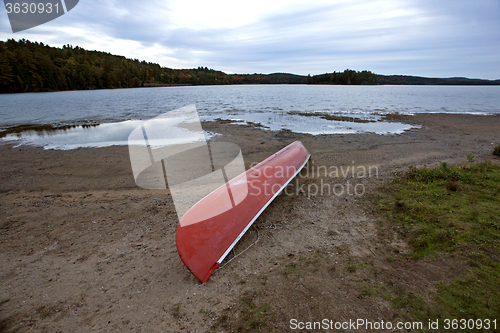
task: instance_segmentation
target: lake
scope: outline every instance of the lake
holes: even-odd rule
[[[406,124],[382,121],[381,117],[386,114],[399,113],[406,114],[423,113],[464,113],[484,115],[500,112],[500,86],[388,86],[290,85],[235,85],[231,86],[192,86],[37,93],[11,94],[0,95],[0,128],[29,124],[37,125],[52,124],[64,125],[107,124],[88,128],[79,126],[58,132],[31,131],[9,135],[1,139],[5,142],[15,140],[42,145],[51,148],[75,148],[79,146],[102,146],[126,143],[126,138],[137,121],[150,119],[166,112],[191,104],[196,104],[201,120],[228,119],[244,124],[248,122],[259,123],[269,130],[287,129],[297,133],[328,134],[371,132],[381,134],[399,134],[412,127]],[[348,117],[369,122],[330,120],[319,117],[306,117],[311,113]]]

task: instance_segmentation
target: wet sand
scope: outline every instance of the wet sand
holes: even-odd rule
[[[241,321],[245,302],[270,305],[273,315],[266,320],[268,325],[255,331],[289,332],[289,319],[326,318],[344,320],[360,318],[394,320],[403,315],[388,302],[379,297],[360,297],[358,280],[363,278],[363,272],[348,275],[343,268],[354,262],[365,262],[377,268],[381,284],[427,298],[435,288],[435,283],[449,279],[466,268],[466,264],[451,258],[436,258],[430,261],[405,261],[389,262],[383,258],[394,248],[403,253],[408,250],[404,241],[380,236],[380,218],[369,196],[388,179],[412,166],[467,163],[467,155],[472,154],[477,162],[491,157],[493,146],[499,144],[500,116],[421,114],[414,116],[402,116],[394,120],[422,126],[399,135],[356,134],[316,136],[297,134],[288,131],[272,132],[256,127],[231,124],[223,121],[203,123],[204,130],[222,134],[215,139],[235,143],[241,147],[247,169],[253,162],[259,162],[295,140],[301,140],[312,155],[311,167],[357,167],[376,168],[377,172],[363,178],[348,173],[341,175],[308,174],[291,183],[287,195],[279,195],[256,222],[234,251],[238,253],[257,240],[256,244],[216,273],[202,286],[180,261],[175,248],[176,213],[168,191],[143,190],[134,184],[127,147],[87,148],[65,151],[45,150],[39,147],[2,145],[0,151],[2,162],[0,169],[0,264],[0,331],[75,332],[101,331],[140,332],[188,332],[225,331]],[[322,193],[313,196],[307,189],[319,188],[324,184],[344,186],[362,184],[363,195]],[[304,267],[297,274],[289,268]]]

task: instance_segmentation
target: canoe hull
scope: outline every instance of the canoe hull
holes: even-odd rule
[[[215,270],[256,219],[273,200],[300,171],[306,164],[310,157],[309,153],[300,141],[296,141],[245,172],[234,178],[205,197],[188,210],[179,223],[176,234],[176,243],[178,252],[181,259],[199,281],[204,283]],[[212,215],[206,213],[215,207],[220,207],[223,199],[229,195],[233,204],[221,214],[206,219],[202,217]]]

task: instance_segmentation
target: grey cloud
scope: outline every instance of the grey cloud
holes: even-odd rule
[[[383,74],[407,74],[431,76],[468,76],[495,79],[500,78],[500,67],[498,55],[500,51],[500,6],[498,1],[485,0],[469,1],[407,1],[407,7],[415,11],[408,11],[405,16],[379,19],[377,15],[362,17],[349,17],[353,12],[351,2],[284,13],[270,14],[258,22],[237,28],[202,29],[178,28],[171,25],[167,14],[169,2],[159,1],[140,2],[129,0],[117,1],[80,1],[79,5],[67,15],[57,20],[52,24],[62,27],[85,25],[89,27],[88,34],[95,37],[102,36],[139,41],[145,47],[157,44],[173,52],[170,56],[192,65],[187,67],[206,66],[230,72],[248,73],[285,71],[300,74],[314,74],[347,68],[371,70]],[[73,44],[77,42],[67,40],[70,36],[61,35],[56,37]],[[44,42],[43,35],[39,35],[33,30],[32,35],[39,36],[39,41]],[[361,9],[370,2],[361,2],[356,8]],[[173,66],[165,59],[163,66]],[[6,24],[2,20],[0,29]],[[21,34],[13,38],[23,38]]]

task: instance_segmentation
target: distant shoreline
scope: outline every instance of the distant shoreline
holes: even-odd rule
[[[376,74],[368,70],[357,71],[348,68],[342,71],[336,71],[313,75],[300,75],[282,72],[266,74],[231,74],[205,67],[186,69],[173,69],[156,64],[98,51],[91,51],[75,46],[67,45],[62,48],[51,47],[42,43],[10,39],[5,42],[0,41],[0,55],[2,59],[2,72],[0,76],[0,93],[44,92],[145,87],[162,87],[196,85],[280,84],[361,85],[483,85],[500,85],[500,80],[471,79],[462,77],[442,78],[432,78],[404,75],[386,75]]]
[[[475,83],[464,84],[460,83],[455,84],[433,83],[422,83],[420,84],[416,83],[412,84],[404,83],[383,83],[360,85],[325,84],[321,83],[310,84],[306,83],[253,83],[231,84],[173,84],[151,83],[146,83],[142,86],[136,87],[122,87],[100,88],[79,89],[65,90],[45,90],[33,91],[11,92],[0,92],[0,96],[10,94],[40,93],[79,91],[111,90],[122,89],[158,88],[165,87],[184,87],[207,86],[236,86],[253,85],[257,86],[262,85],[293,85],[316,86],[465,86],[500,86],[500,81],[496,83],[485,84]]]

